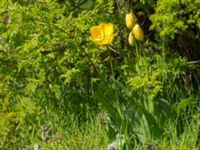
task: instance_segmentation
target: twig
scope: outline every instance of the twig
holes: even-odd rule
[[[188,64],[195,64],[200,63],[200,60],[195,60],[197,61],[190,61],[186,63]]]

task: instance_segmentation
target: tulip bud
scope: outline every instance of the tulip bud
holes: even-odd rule
[[[141,27],[137,24],[133,27],[132,31],[134,35],[136,40],[143,41],[144,37],[143,31]]]
[[[132,13],[128,13],[130,14],[126,14],[126,25],[128,29],[132,29],[135,24],[135,22],[136,22],[134,17]]]
[[[135,46],[136,45],[136,41],[134,36],[132,32],[129,33],[128,42],[130,46]]]

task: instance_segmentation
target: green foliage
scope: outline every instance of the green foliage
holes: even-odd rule
[[[199,10],[200,4],[198,0],[186,0],[188,1],[183,0],[179,1],[173,0],[158,0],[157,5],[154,9],[155,13],[150,16],[150,21],[151,19],[152,25],[150,26],[150,30],[156,30],[156,38],[159,42],[160,37],[164,37],[162,38],[168,39],[168,43],[170,47],[180,54],[186,57],[190,60],[198,60],[200,55],[197,49],[199,49],[199,38],[200,18],[200,12]]]
[[[0,116],[0,149],[25,149],[37,147],[47,149],[105,149],[110,142],[126,149],[144,149],[144,147],[152,146],[159,149],[174,149],[178,147],[184,147],[192,149],[199,145],[199,123],[198,119],[199,101],[199,79],[193,80],[189,71],[198,69],[198,65],[191,64],[188,60],[173,53],[174,48],[170,44],[177,40],[177,45],[181,46],[181,41],[187,41],[181,36],[183,35],[197,42],[200,25],[198,2],[194,1],[144,0],[125,1],[83,0],[56,0],[1,0],[0,5]],[[103,23],[114,23],[115,38],[111,44],[104,46],[97,46],[89,40],[90,27]],[[129,32],[125,27],[125,15],[129,9],[133,12],[144,30],[145,42],[137,42],[134,48],[129,46],[127,41]]]
[[[74,94],[74,90],[70,89],[77,89],[76,96],[85,97],[83,96],[88,93],[83,89],[87,89],[90,93],[90,78],[94,71],[93,65],[91,64],[90,60],[96,61],[95,59],[97,50],[88,40],[88,30],[92,24],[96,24],[93,17],[98,18],[96,14],[105,9],[111,9],[111,3],[105,3],[102,1],[96,2],[94,10],[84,11],[74,7],[74,2],[69,2],[61,3],[50,1],[22,1],[18,2],[6,1],[1,1],[1,7],[2,18],[1,25],[1,55],[1,71],[0,73],[3,79],[3,93],[12,92],[9,98],[16,102],[17,102],[16,95],[26,96],[39,102],[45,99],[44,104],[49,104],[64,105],[68,105],[70,102],[76,104],[78,103],[67,99],[71,96],[66,97],[66,95]],[[105,10],[105,13],[99,16],[99,20],[107,15]],[[74,9],[78,11],[70,11]]]
[[[7,146],[12,145],[17,147],[17,143],[20,145],[12,136],[17,136],[17,134],[22,134],[27,130],[34,135],[34,128],[28,129],[29,124],[35,124],[35,117],[44,113],[49,109],[63,109],[68,111],[73,111],[76,115],[80,115],[79,120],[85,121],[85,115],[87,110],[96,108],[96,102],[92,102],[90,95],[92,87],[90,85],[90,79],[94,71],[93,65],[91,64],[90,59],[95,60],[97,49],[92,43],[88,42],[89,37],[88,32],[89,28],[94,24],[98,23],[98,20],[105,20],[106,12],[112,9],[111,3],[101,1],[95,2],[94,10],[87,10],[77,8],[74,1],[65,2],[49,1],[3,1],[0,2],[0,12],[1,16],[0,27],[0,46],[0,58],[1,93],[0,97],[1,117],[1,129],[2,137],[6,137],[2,144]],[[106,10],[98,19],[97,13],[102,10]],[[8,144],[7,137],[10,133],[12,142]],[[14,129],[16,134],[11,134]]]

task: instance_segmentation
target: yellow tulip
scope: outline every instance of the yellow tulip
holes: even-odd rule
[[[129,45],[134,46],[135,46],[136,42],[135,38],[132,32],[130,32],[129,35],[128,39]]]
[[[136,40],[143,41],[144,37],[144,34],[142,28],[137,24],[133,27],[132,31],[134,35]]]
[[[128,13],[130,14],[126,14],[126,25],[128,29],[132,29],[136,22],[134,17],[132,13]]]
[[[90,35],[91,33],[90,40],[92,40],[95,44],[100,45],[102,45],[111,43],[113,40],[114,36],[113,29],[114,31],[113,26],[113,24],[109,23],[108,24],[104,23],[99,24],[101,25],[91,27],[90,30]]]

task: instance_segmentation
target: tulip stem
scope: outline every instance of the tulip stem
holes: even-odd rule
[[[109,56],[110,60],[110,63],[111,75],[112,80],[114,80],[114,68],[113,67],[112,56],[110,52],[110,58]],[[106,46],[108,50],[111,50],[112,51],[108,46]]]
[[[111,74],[111,78],[113,82],[114,80],[113,85],[115,93],[115,97],[118,103],[118,96],[115,83],[115,77],[113,63],[112,56],[110,53],[110,64]],[[108,45],[107,48],[109,51]]]
[[[136,43],[136,59],[137,59],[139,55],[138,50],[138,43]]]
[[[110,63],[111,73],[112,81],[114,78],[114,71],[113,67],[112,56],[110,54]]]

